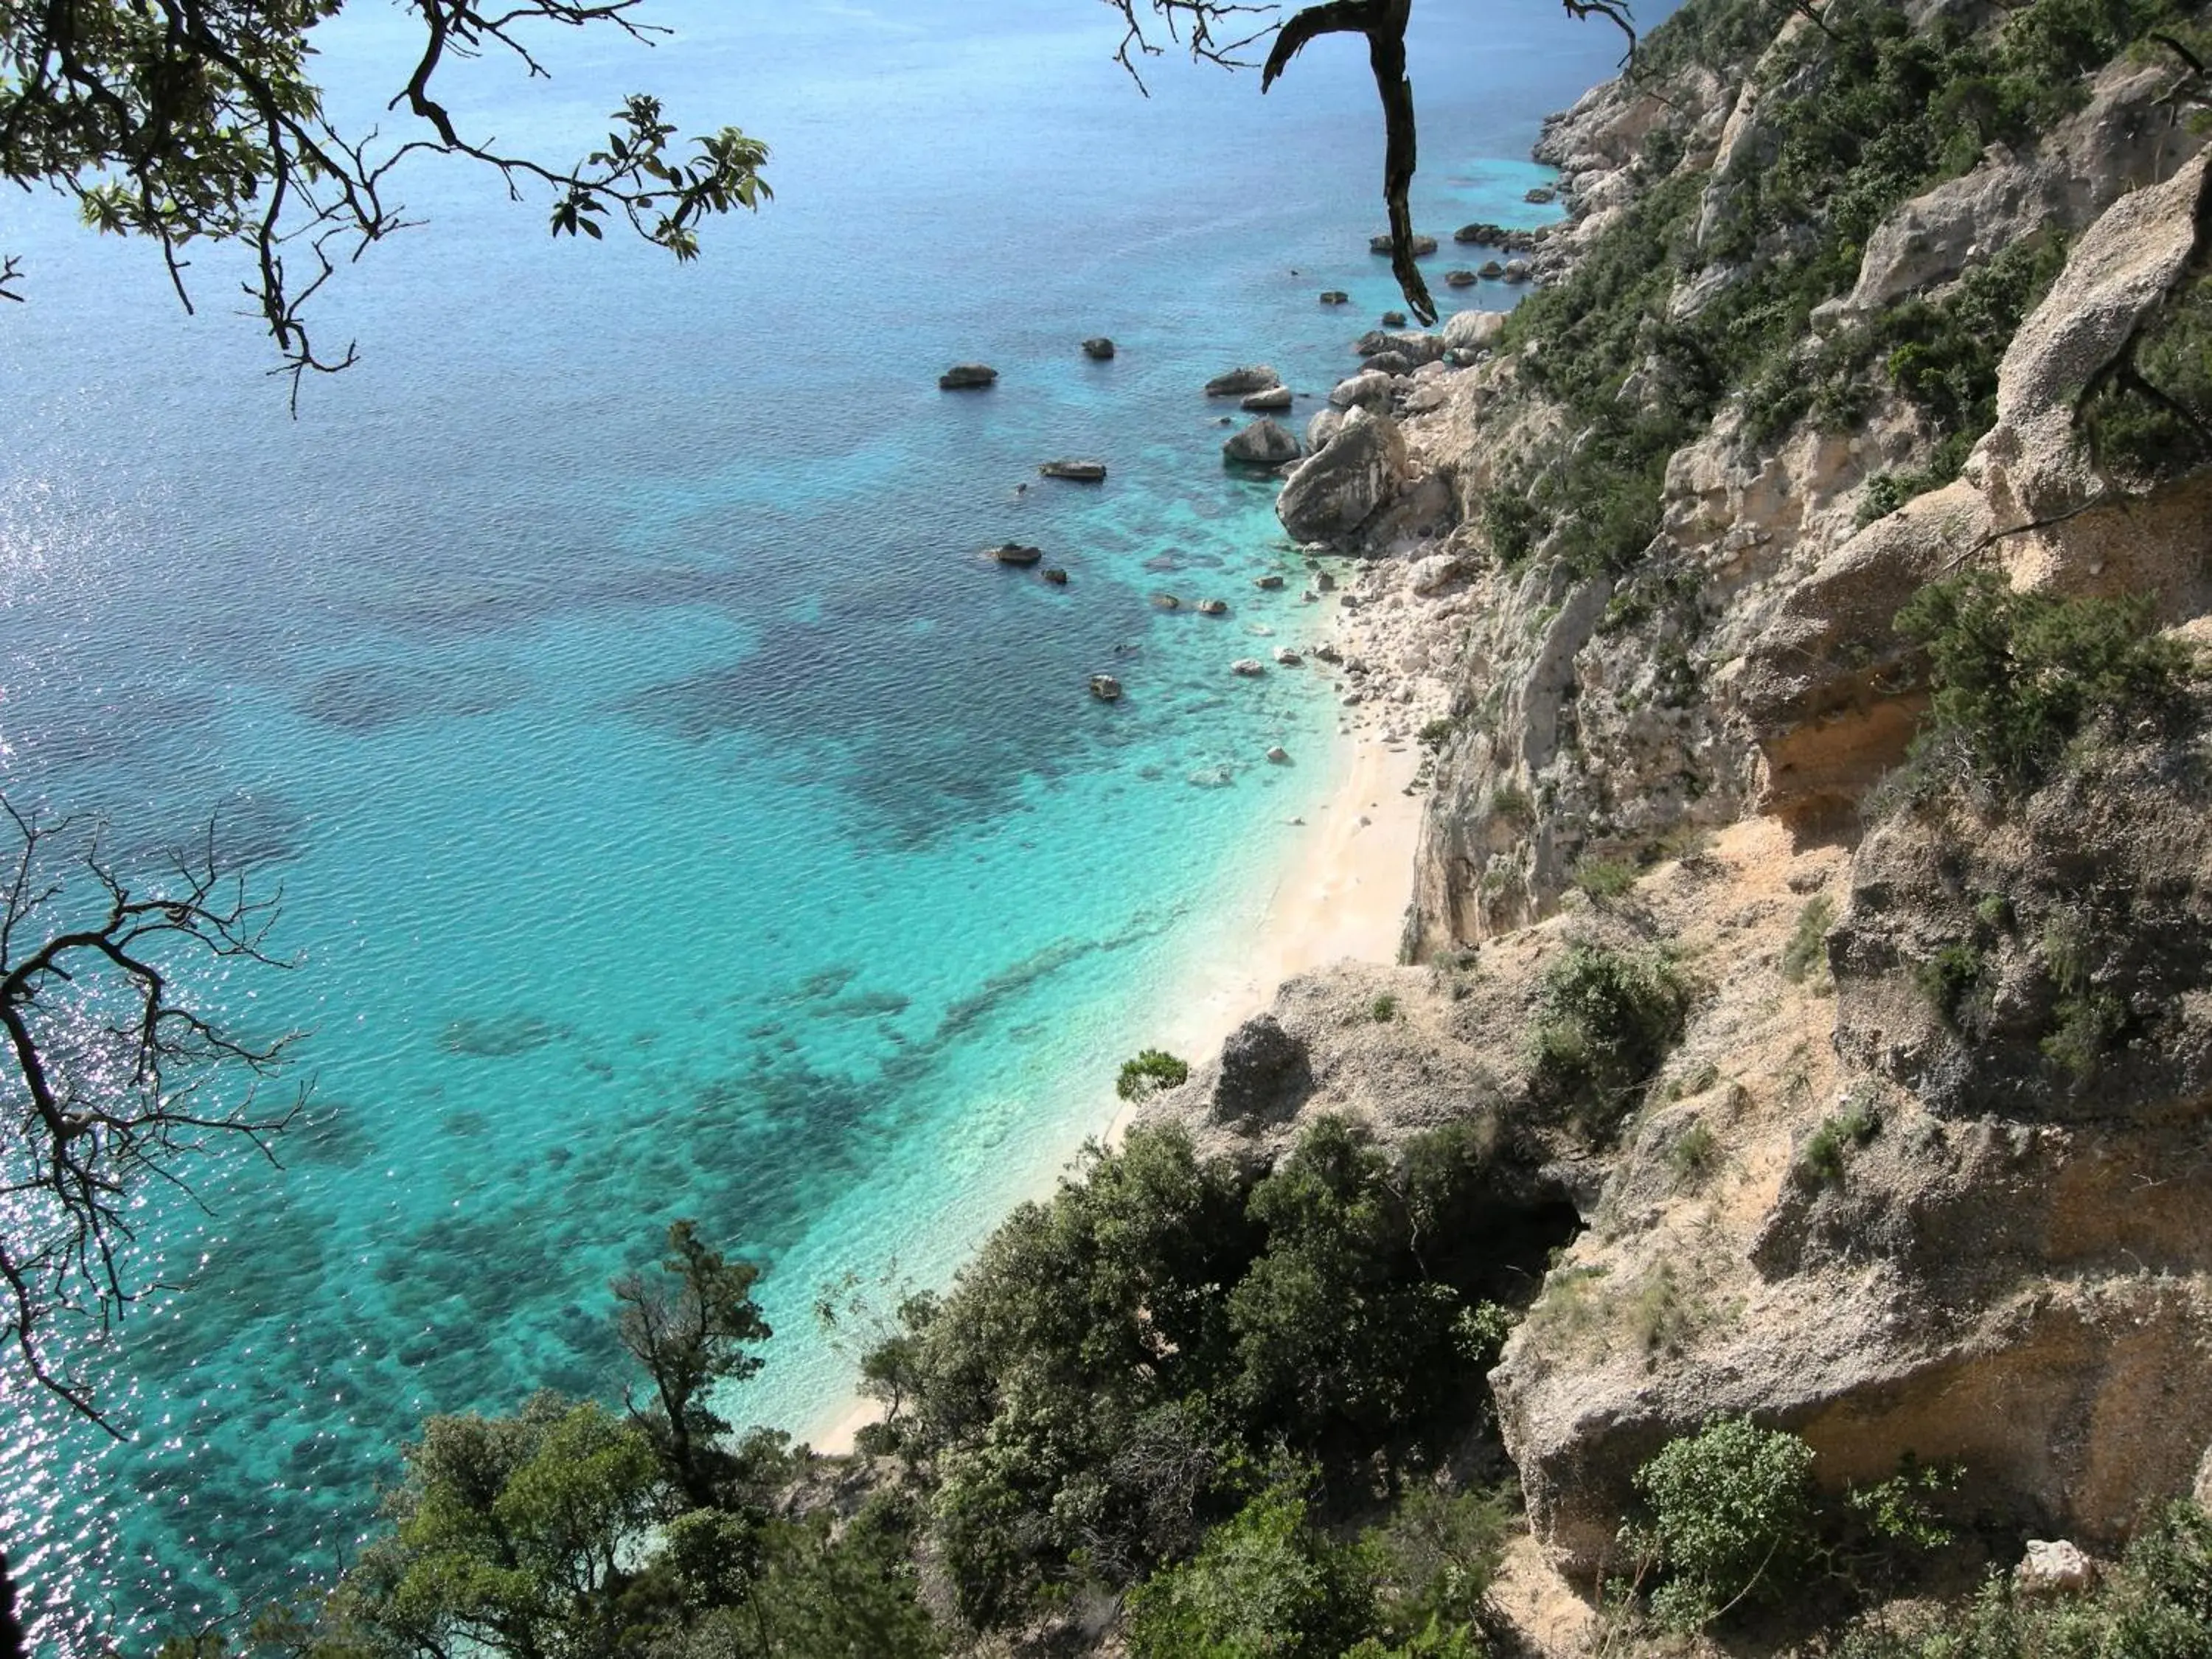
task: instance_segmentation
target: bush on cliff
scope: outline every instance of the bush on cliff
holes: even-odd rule
[[[1546,1245],[1497,1200],[1490,1138],[1470,1123],[1419,1136],[1393,1157],[1341,1120],[1322,1119],[1262,1178],[1198,1158],[1187,1134],[1174,1126],[1135,1131],[1117,1151],[1096,1150],[1048,1202],[1024,1206],[1001,1226],[917,1329],[901,1356],[901,1404],[890,1425],[902,1452],[930,1486],[924,1525],[963,1620],[982,1629],[1012,1625],[1075,1584],[1122,1588],[1197,1550],[1205,1534],[1268,1486],[1267,1470],[1285,1455],[1314,1462],[1322,1506],[1361,1498],[1381,1468],[1421,1468],[1433,1462],[1440,1430],[1464,1427],[1483,1405],[1482,1367],[1494,1356],[1497,1304],[1515,1297],[1521,1258]]]
[[[2212,1518],[2193,1504],[2177,1502],[2167,1506],[2131,1543],[2116,1570],[2104,1574],[2092,1591],[2079,1596],[2033,1599],[2014,1594],[2008,1577],[1995,1577],[1966,1604],[1903,1618],[1880,1617],[1847,1632],[1836,1650],[1839,1659],[2197,1659],[2212,1650]]]
[[[1538,1022],[1530,1041],[1532,1089],[1540,1101],[1564,1109],[1586,1136],[1606,1139],[1635,1106],[1669,1049],[1681,1038],[1693,988],[1670,957],[1662,951],[1628,953],[1595,944],[1576,943],[1547,970],[1541,988]]]
[[[2016,592],[1996,573],[1979,570],[1930,585],[1917,594],[1895,619],[1898,632],[1928,649],[1934,689],[1929,715],[1913,749],[1913,767],[1920,779],[1938,781],[1948,764],[2010,795],[2032,791],[2100,721],[2126,730],[2147,721],[2165,724],[2182,714],[2201,672],[2192,648],[2155,631],[2149,597],[2065,599],[2047,593]]]

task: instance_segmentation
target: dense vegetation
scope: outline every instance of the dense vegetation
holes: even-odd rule
[[[1263,1178],[1200,1158],[1179,1129],[1142,1130],[1115,1152],[1094,1151],[1082,1177],[1011,1217],[943,1300],[908,1310],[889,1437],[928,1488],[927,1531],[961,1617],[986,1629],[1022,1621],[1087,1588],[1118,1589],[1196,1549],[1204,1533],[1269,1492],[1279,1494],[1249,1524],[1282,1530],[1287,1480],[1330,1516],[1370,1498],[1378,1469],[1392,1485],[1436,1468],[1480,1413],[1484,1373],[1510,1321],[1498,1304],[1526,1291],[1523,1270],[1557,1236],[1516,1231],[1528,1206],[1509,1194],[1481,1125],[1434,1131],[1387,1155],[1341,1121],[1324,1118]]]
[[[1928,467],[1877,490],[1878,508],[1949,479],[1991,420],[1997,358],[2063,262],[2055,242],[2009,247],[1947,292],[1820,337],[1812,313],[1855,284],[1868,237],[1900,203],[1971,168],[1990,143],[2026,143],[2087,97],[2086,76],[2155,30],[2172,27],[2195,10],[2169,0],[2033,0],[1989,30],[1942,15],[1916,29],[1900,6],[1836,0],[1760,62],[1762,149],[1716,179],[1694,169],[1675,172],[1680,142],[1662,131],[1638,164],[1650,185],[1565,282],[1529,297],[1508,324],[1528,383],[1566,411],[1564,434],[1499,481],[1484,506],[1492,544],[1510,563],[1543,548],[1583,575],[1620,574],[1636,565],[1657,531],[1665,463],[1734,398],[1752,440],[1771,440],[1806,416],[1829,430],[1849,427],[1885,384],[1918,410],[1935,452]],[[1641,72],[1656,76],[1692,63],[1725,72],[1770,40],[1792,8],[1778,0],[1688,6],[1654,34]],[[2142,411],[2114,416],[2115,444],[2141,447]],[[1695,310],[1677,315],[1678,295],[1693,282],[1705,291]]]

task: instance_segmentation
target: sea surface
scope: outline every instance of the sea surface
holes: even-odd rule
[[[193,994],[245,1031],[307,1030],[295,1078],[313,1090],[275,1166],[237,1158],[198,1171],[198,1206],[146,1192],[131,1275],[164,1284],[78,1362],[133,1437],[112,1443],[0,1370],[0,1537],[46,1653],[194,1625],[304,1585],[359,1544],[400,1445],[427,1412],[508,1408],[540,1386],[611,1397],[620,1387],[605,1286],[680,1217],[764,1267],[768,1367],[727,1405],[738,1419],[817,1432],[850,1396],[851,1346],[811,1313],[824,1285],[939,1285],[1011,1204],[1037,1192],[1114,1114],[1112,1078],[1198,963],[1239,947],[1341,760],[1330,698],[1297,671],[1238,680],[1228,664],[1315,630],[1267,485],[1224,473],[1207,376],[1264,360],[1301,392],[1300,425],[1396,293],[1365,238],[1380,226],[1381,127],[1359,46],[1318,41],[1275,90],[1170,56],[1145,64],[1148,97],[1113,62],[1115,14],[1085,0],[904,0],[875,8],[801,0],[654,0],[675,34],[652,52],[569,33],[547,43],[548,82],[489,60],[455,78],[456,113],[510,144],[564,157],[591,147],[619,94],[650,87],[687,133],[733,120],[772,143],[773,205],[709,227],[696,266],[636,246],[550,241],[542,210],[450,163],[408,175],[414,228],[341,272],[316,320],[362,362],[303,387],[296,419],[222,255],[198,257],[188,319],[147,246],[94,239],[43,198],[9,202],[0,248],[24,258],[29,300],[0,321],[0,787],[24,811],[104,815],[107,856],[133,872],[207,828],[258,894],[283,896],[274,969],[207,969]],[[1474,218],[1530,224],[1536,123],[1615,67],[1620,39],[1541,0],[1425,0],[1412,43],[1424,142],[1416,218],[1439,234]],[[371,8],[321,32],[333,108],[366,124],[404,77],[405,15]],[[1006,538],[1042,544],[1065,589],[978,556]],[[1109,462],[1103,488],[1039,481],[1036,464],[1065,454]],[[990,392],[941,394],[937,374],[973,358],[1002,371]],[[1507,306],[1508,290],[1436,283],[1445,305]],[[1128,688],[1111,708],[1085,692],[1100,670]],[[1121,355],[1093,363],[1077,343],[1103,332]]]

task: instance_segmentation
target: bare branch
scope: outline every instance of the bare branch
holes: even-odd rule
[[[246,1036],[193,995],[196,969],[210,963],[246,962],[276,969],[289,966],[267,948],[277,899],[256,899],[216,859],[212,823],[201,848],[175,855],[167,876],[142,890],[127,881],[106,854],[97,821],[43,822],[0,798],[0,812],[18,842],[0,886],[0,1182],[12,1224],[0,1238],[0,1334],[33,1381],[113,1435],[121,1433],[77,1380],[51,1358],[43,1339],[54,1318],[70,1315],[102,1330],[152,1286],[131,1282],[119,1257],[136,1236],[131,1210],[139,1188],[151,1179],[195,1203],[194,1166],[246,1149],[274,1160],[274,1140],[300,1106],[264,1112],[258,1085],[285,1068],[298,1034]]]

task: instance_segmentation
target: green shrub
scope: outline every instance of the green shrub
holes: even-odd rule
[[[1380,1024],[1394,1022],[1398,1017],[1401,1006],[1399,999],[1394,994],[1386,993],[1376,996],[1370,1005],[1368,1012],[1371,1021]]]
[[[1880,1119],[1870,1105],[1855,1097],[1840,1111],[1825,1119],[1809,1139],[1798,1161],[1798,1169],[1803,1176],[1817,1182],[1840,1184],[1850,1150],[1869,1143],[1879,1131]]]
[[[1709,1127],[1701,1122],[1691,1125],[1667,1151],[1668,1163],[1678,1179],[1686,1182],[1698,1182],[1709,1172],[1717,1157],[1717,1140]]]
[[[1493,789],[1490,807],[1492,815],[1507,822],[1524,826],[1533,823],[1535,817],[1534,805],[1528,793],[1516,786],[1503,784]]]
[[[2046,925],[2041,939],[2045,973],[2057,994],[2050,1031],[2040,1040],[2040,1051],[2081,1083],[2094,1078],[2106,1054],[2126,1030],[2126,1007],[2115,994],[2094,988],[2085,946],[2075,927],[2066,921],[2057,919]]]
[[[2084,425],[2098,460],[2147,483],[2178,475],[2212,461],[2212,276],[2198,274],[2163,305],[2143,328],[2130,356],[2102,384],[2084,409]]]
[[[1567,1107],[1586,1133],[1607,1137],[1632,1108],[1684,1029],[1692,990],[1670,956],[1657,951],[1635,954],[1577,942],[1547,969],[1540,989],[1538,1022],[1531,1041],[1532,1083],[1540,1099]]]
[[[1127,1633],[1132,1659],[1334,1659],[1370,1632],[1377,1620],[1375,1565],[1369,1551],[1334,1542],[1310,1523],[1304,1498],[1294,1487],[1279,1486],[1254,1499],[1231,1520],[1211,1530],[1194,1559],[1158,1571],[1135,1589],[1129,1597]]]
[[[1366,1533],[1364,1541],[1377,1575],[1382,1633],[1404,1653],[1443,1656],[1464,1651],[1475,1659],[1485,1650],[1472,1628],[1479,1623],[1514,1525],[1511,1510],[1503,1491],[1445,1494],[1424,1487],[1407,1495],[1388,1522]]]
[[[1899,633],[1927,647],[1935,690],[1926,724],[1914,750],[1923,765],[1948,744],[1964,754],[1974,772],[2008,791],[2026,792],[2040,783],[2096,720],[2129,724],[2173,717],[2200,672],[2191,647],[2153,632],[2150,599],[2063,599],[2045,593],[2015,592],[1996,573],[1984,570],[1941,581],[1921,590],[1895,619]]]
[[[1915,968],[1914,979],[1918,990],[1947,1024],[1959,1029],[1971,998],[1982,990],[1986,965],[1980,948],[1970,941],[1956,940],[1942,945],[1929,960]]]
[[[1621,898],[1632,890],[1640,877],[1636,866],[1625,861],[1599,859],[1585,859],[1577,865],[1572,877],[1576,886],[1596,902],[1607,902]]]
[[[1786,945],[1781,958],[1781,972],[1791,983],[1802,984],[1817,967],[1825,966],[1826,938],[1835,920],[1835,906],[1826,895],[1818,895],[1809,900],[1802,909],[1790,940]]]
[[[1190,1068],[1186,1061],[1165,1051],[1148,1048],[1121,1065],[1116,1084],[1117,1096],[1125,1101],[1137,1101],[1158,1090],[1176,1087],[1188,1080]]]
[[[1425,747],[1439,748],[1449,740],[1457,726],[1456,720],[1450,716],[1442,716],[1428,721],[1421,727],[1417,740]]]
[[[1745,1418],[1723,1418],[1695,1435],[1674,1439],[1637,1472],[1633,1482],[1650,1510],[1649,1537],[1665,1578],[1652,1599],[1653,1611],[1665,1625],[1679,1629],[1698,1628],[1747,1601],[1771,1600],[1802,1579],[1816,1543],[1811,1448],[1792,1433],[1760,1429]]]

